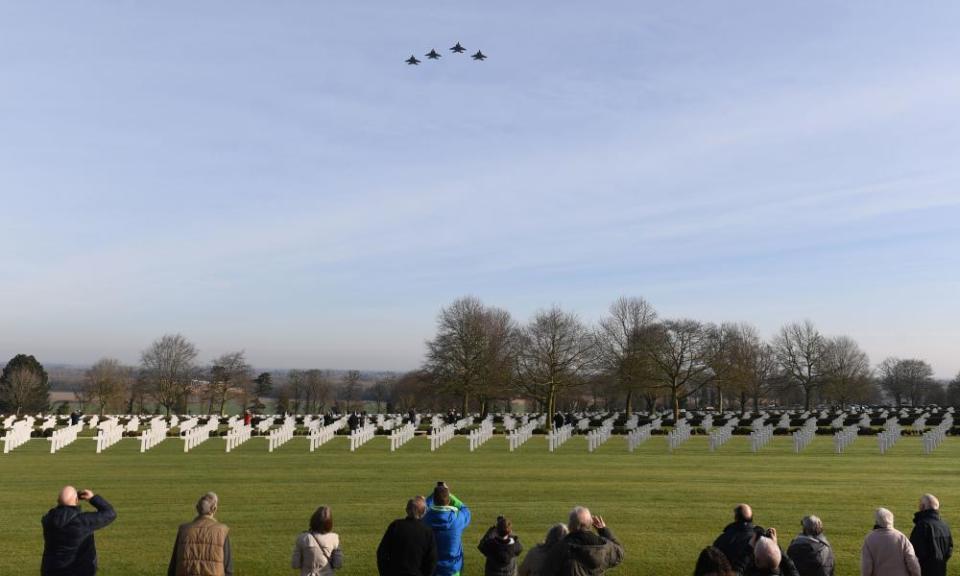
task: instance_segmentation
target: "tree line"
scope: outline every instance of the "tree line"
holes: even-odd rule
[[[662,406],[672,410],[676,418],[684,406],[747,409],[769,403],[810,407],[824,403],[842,407],[859,403],[877,403],[887,399],[895,404],[960,403],[960,374],[948,387],[934,379],[932,367],[922,359],[887,358],[875,367],[853,337],[824,335],[809,320],[784,324],[770,340],[762,338],[755,326],[745,323],[709,323],[687,318],[660,318],[653,306],[641,297],[622,297],[613,302],[605,315],[592,325],[557,306],[538,311],[525,323],[516,322],[506,310],[486,305],[476,297],[466,296],[443,308],[438,316],[436,335],[428,342],[423,369],[402,378],[407,388],[428,386],[458,400],[460,411],[486,411],[491,402],[523,398],[533,402],[538,409],[553,414],[560,401],[580,406],[597,405],[631,411],[641,402],[647,410]]]
[[[525,400],[531,409],[552,413],[559,409],[598,408],[632,411],[640,405],[646,410],[669,408],[676,414],[685,407],[747,410],[769,404],[813,406],[888,402],[895,405],[960,404],[960,375],[948,384],[934,380],[932,366],[918,358],[886,358],[875,366],[852,337],[823,335],[810,320],[785,324],[768,340],[750,323],[709,323],[687,318],[661,318],[650,303],[639,297],[621,297],[611,304],[606,314],[591,325],[574,313],[555,306],[537,311],[525,324],[515,320],[509,312],[467,295],[440,309],[435,336],[426,343],[425,361],[418,370],[365,382],[357,369],[339,373],[318,369],[254,373],[243,350],[222,354],[206,364],[199,363],[197,347],[181,334],[162,335],[141,352],[138,366],[128,366],[113,358],[102,358],[87,370],[73,392],[80,407],[105,413],[188,412],[191,405],[207,413],[222,413],[234,405],[257,412],[267,410],[265,400],[271,398],[276,412],[307,413],[353,410],[374,402],[377,410],[457,410],[486,412],[495,406],[508,410],[512,401]],[[19,354],[6,364],[0,377],[0,413],[48,411],[50,386],[48,374],[34,356]]]

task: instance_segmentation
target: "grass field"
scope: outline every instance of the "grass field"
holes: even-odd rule
[[[443,480],[473,509],[474,522],[465,535],[466,575],[482,574],[482,559],[475,546],[483,530],[501,513],[509,516],[526,547],[538,541],[551,523],[564,520],[571,506],[582,503],[603,516],[626,547],[626,562],[612,574],[688,575],[698,553],[729,520],[731,507],[742,500],[753,504],[757,523],[778,528],[784,548],[796,533],[803,513],[820,514],[836,551],[839,575],[857,574],[860,542],[872,525],[872,509],[883,504],[896,514],[896,526],[908,533],[918,496],[928,491],[940,496],[947,521],[960,527],[960,442],[951,437],[934,455],[922,456],[919,438],[904,438],[885,456],[879,456],[875,438],[862,437],[842,456],[833,455],[831,438],[820,437],[801,455],[794,455],[789,437],[778,437],[759,454],[750,454],[748,438],[738,436],[716,453],[708,453],[706,437],[694,437],[677,452],[668,455],[664,437],[655,437],[630,455],[618,436],[591,455],[587,453],[583,437],[575,437],[557,453],[548,454],[543,437],[534,438],[518,452],[509,453],[504,438],[497,436],[472,455],[460,436],[433,454],[422,437],[391,454],[386,438],[378,437],[355,453],[348,452],[347,439],[340,436],[311,455],[305,439],[297,438],[270,455],[263,439],[255,438],[233,453],[225,454],[221,439],[211,439],[189,454],[182,453],[182,442],[172,438],[143,455],[136,440],[127,439],[96,456],[92,439],[82,439],[55,455],[50,455],[47,441],[35,440],[0,458],[0,489],[4,495],[0,529],[0,575],[37,574],[42,544],[40,517],[53,504],[59,487],[66,483],[94,489],[117,507],[119,520],[97,535],[102,575],[161,574],[165,571],[177,525],[192,518],[193,504],[202,492],[215,489],[222,501],[218,518],[230,525],[237,575],[287,574],[292,544],[318,504],[333,506],[336,530],[341,536],[346,562],[341,575],[376,575],[374,550],[389,520],[402,516],[405,500]]]

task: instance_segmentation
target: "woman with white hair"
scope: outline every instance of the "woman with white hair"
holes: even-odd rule
[[[884,508],[878,508],[875,513],[875,527],[867,536],[864,542],[861,553],[861,576],[921,576],[921,570],[913,547],[907,537],[901,532],[894,528],[894,517],[891,511]]]
[[[801,519],[802,532],[790,544],[787,550],[787,554],[794,563],[800,576],[834,576],[835,566],[835,558],[830,544],[823,534],[823,523],[817,516],[809,515]]]
[[[568,529],[565,524],[559,523],[552,526],[546,534],[545,541],[536,545],[531,549],[528,552],[519,568],[518,576],[540,576],[545,573],[542,571],[550,550],[568,534]]]

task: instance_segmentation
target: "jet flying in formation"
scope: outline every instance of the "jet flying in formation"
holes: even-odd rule
[[[430,60],[438,60],[442,58],[442,54],[436,51],[436,49],[431,49],[428,53],[424,54],[424,57]],[[462,54],[466,52],[466,48],[462,46],[460,42],[457,43],[448,49],[455,54]],[[476,61],[482,61],[488,58],[479,49],[476,53],[471,55],[471,58]],[[413,55],[405,61],[408,65],[418,65],[422,62]]]

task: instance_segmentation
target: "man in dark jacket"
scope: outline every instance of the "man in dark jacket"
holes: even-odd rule
[[[754,526],[751,506],[744,504],[738,504],[734,509],[734,521],[726,526],[720,536],[714,541],[713,546],[721,550],[727,557],[734,571],[742,573],[752,560],[753,552],[752,542],[754,537]]]
[[[50,510],[42,519],[44,542],[41,570],[42,576],[93,576],[97,571],[98,562],[94,536],[94,531],[107,526],[116,519],[116,513],[112,507],[103,497],[96,495],[90,490],[77,491],[73,486],[66,486],[61,490],[58,500],[58,506]],[[78,500],[88,500],[97,512],[81,512]]]
[[[486,558],[485,563],[484,576],[516,576],[518,564],[517,560],[523,549],[518,536],[514,535],[512,531],[512,524],[508,518],[499,516],[495,525],[488,529],[478,545],[478,549]]]
[[[624,549],[600,516],[592,516],[587,508],[578,506],[571,511],[569,522],[569,534],[552,548],[546,561],[543,573],[558,576],[602,576],[607,569],[617,566],[623,561]],[[591,531],[591,527],[596,528],[596,533]]]
[[[951,556],[953,544],[950,528],[940,517],[938,500],[933,494],[926,494],[920,498],[919,510],[914,516],[914,527],[910,535],[910,541],[913,546],[921,568],[922,576],[945,576],[947,563]]]
[[[377,565],[380,576],[433,576],[437,561],[437,552],[436,543],[432,530],[421,521],[426,511],[425,500],[421,495],[409,500],[406,507],[406,518],[395,520],[388,527],[377,549]]]
[[[835,558],[831,547],[823,532],[823,523],[817,516],[809,515],[803,518],[801,522],[803,532],[795,538],[790,544],[787,551],[787,555],[794,563],[800,576],[834,576],[835,566]]]

